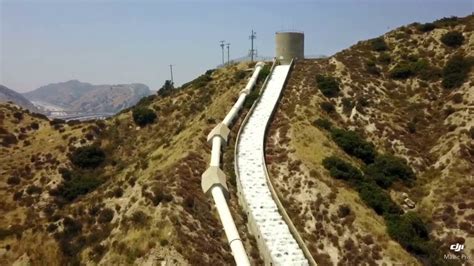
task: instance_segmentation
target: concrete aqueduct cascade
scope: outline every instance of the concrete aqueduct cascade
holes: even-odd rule
[[[280,203],[280,209],[274,199],[278,196],[272,189],[269,179],[264,159],[264,144],[266,128],[279,98],[292,64],[274,66],[261,96],[242,127],[237,140],[235,164],[239,194],[239,199],[248,216],[250,229],[257,239],[258,246],[266,265],[309,265],[304,253],[295,239],[286,221],[279,212],[282,208]]]

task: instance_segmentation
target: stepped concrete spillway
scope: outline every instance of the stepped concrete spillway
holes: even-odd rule
[[[309,265],[304,253],[293,236],[287,224],[280,214],[269,187],[264,157],[264,142],[266,127],[279,98],[290,69],[290,65],[275,66],[260,98],[256,104],[246,123],[241,130],[238,141],[236,153],[236,167],[240,200],[247,213],[250,226],[255,233],[261,254],[264,253],[265,265]]]

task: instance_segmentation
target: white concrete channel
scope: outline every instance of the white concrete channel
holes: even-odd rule
[[[292,234],[289,227],[279,212],[269,187],[264,156],[264,141],[267,124],[279,99],[291,65],[278,65],[273,68],[268,81],[260,98],[254,107],[246,122],[240,130],[237,142],[235,159],[237,180],[239,191],[239,200],[247,212],[250,228],[256,236],[260,252],[263,256],[266,265],[309,265],[307,258]]]

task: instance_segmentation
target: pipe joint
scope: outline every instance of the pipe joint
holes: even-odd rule
[[[228,138],[230,131],[229,127],[223,123],[220,123],[214,127],[208,135],[207,139],[208,143],[212,145],[212,139],[217,136],[221,138],[225,147],[226,143],[227,145]]]
[[[202,175],[201,183],[202,189],[205,194],[209,196],[211,196],[211,192],[213,188],[217,186],[221,187],[221,188],[226,199],[229,199],[229,194],[228,189],[226,183],[226,176],[224,172],[217,166],[210,166]]]

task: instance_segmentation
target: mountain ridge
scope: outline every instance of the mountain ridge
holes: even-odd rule
[[[21,94],[13,90],[6,87],[7,86],[0,85],[0,101],[2,101],[6,102],[10,101],[20,106],[33,112],[39,112],[39,110],[35,107],[33,103],[32,103],[26,98]]]
[[[137,102],[143,97],[151,94],[150,88],[142,83],[121,84],[109,85],[107,84],[95,85],[77,80],[70,80],[65,82],[53,83],[40,87],[34,90],[23,94],[26,98],[33,102],[40,102],[62,107],[67,111],[73,111],[87,113],[114,113],[131,106]]]

